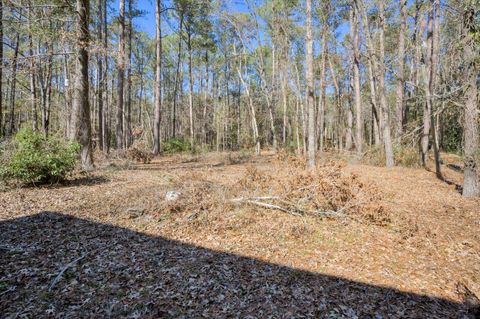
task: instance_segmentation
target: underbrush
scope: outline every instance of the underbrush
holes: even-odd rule
[[[361,182],[357,175],[345,172],[343,163],[331,162],[317,165],[316,170],[305,170],[302,158],[289,164],[287,163],[279,164],[278,174],[267,174],[252,166],[238,183],[240,198],[239,202],[266,208],[276,209],[296,216],[315,216],[325,218],[354,219],[359,221],[383,225],[387,224],[390,220],[388,214],[381,204],[382,196],[380,191],[373,185]]]
[[[29,129],[23,129],[18,132],[13,140],[3,143],[0,152],[0,175],[4,181],[14,181],[26,184],[32,184],[34,185],[59,182],[65,179],[75,168],[77,156],[80,149],[79,144],[65,141],[57,137],[46,137],[42,134],[36,133]]]
[[[183,138],[173,138],[165,141],[162,145],[163,152],[166,154],[184,153],[191,152],[192,150],[192,146],[190,140]]]
[[[409,146],[399,145],[394,145],[394,157],[396,166],[409,167],[413,168],[416,167],[420,167],[420,159],[418,149]],[[382,145],[373,146],[368,149],[363,157],[363,161],[367,164],[377,166],[385,166],[386,160],[384,149]]]
[[[261,170],[253,166],[249,166],[244,174],[234,184],[225,184],[213,181],[207,173],[198,173],[179,176],[172,181],[170,187],[177,197],[173,200],[165,200],[164,205],[161,209],[162,214],[166,212],[176,218],[204,223],[213,223],[244,207],[251,211],[278,211],[292,216],[349,220],[349,219],[376,225],[387,225],[391,220],[382,203],[382,193],[373,185],[364,183],[354,174],[346,173],[343,164],[331,162],[317,166],[315,171],[305,170],[304,159],[296,157],[287,161],[281,159],[274,162],[275,170]],[[225,224],[219,222],[219,227]]]
[[[228,165],[232,165],[241,164],[250,161],[253,156],[254,155],[250,152],[246,150],[242,150],[238,152],[230,152],[226,158],[225,161]]]

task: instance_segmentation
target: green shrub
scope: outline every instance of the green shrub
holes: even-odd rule
[[[29,129],[23,129],[17,133],[13,141],[2,151],[0,165],[0,176],[6,180],[17,180],[29,184],[40,184],[56,182],[63,180],[75,167],[77,155],[80,149],[79,145],[75,143],[69,143],[54,137],[46,138],[41,134],[36,133]]]
[[[167,154],[182,153],[191,152],[192,149],[190,140],[183,138],[173,138],[168,140],[163,143],[163,152]]]

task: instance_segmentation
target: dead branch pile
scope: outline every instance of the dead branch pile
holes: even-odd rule
[[[389,222],[389,217],[381,203],[382,196],[379,190],[373,185],[365,184],[354,174],[344,172],[344,164],[331,162],[318,166],[315,171],[305,170],[303,166],[298,162],[293,164],[278,164],[278,169],[273,175],[263,172],[254,167],[250,167],[238,184],[240,196],[232,200],[235,202],[248,204],[270,209],[275,209],[295,215],[310,215],[335,218],[346,217],[365,220],[372,223],[384,225]]]
[[[137,148],[134,147],[128,150],[128,159],[146,164],[150,163],[153,157],[153,155],[151,152],[147,151]]]
[[[272,166],[265,170],[260,169],[256,166],[248,166],[243,176],[236,183],[212,182],[207,172],[201,173],[188,174],[174,178],[169,188],[176,199],[163,201],[161,211],[175,214],[179,216],[183,215],[196,217],[203,212],[209,212],[209,218],[218,217],[227,210],[231,210],[240,205],[248,205],[268,210],[276,210],[296,216],[313,216],[331,218],[353,219],[380,225],[384,225],[390,222],[389,215],[382,204],[382,194],[374,185],[361,182],[357,175],[345,172],[345,164],[337,162],[330,162],[317,166],[315,171],[306,170],[303,159],[289,156],[286,160],[282,158],[271,163]]]

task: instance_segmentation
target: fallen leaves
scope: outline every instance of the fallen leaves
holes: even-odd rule
[[[478,235],[478,203],[464,200],[450,188],[444,187],[422,171],[347,165],[335,162],[321,165],[316,173],[304,172],[300,159],[293,165],[264,156],[233,165],[212,165],[226,160],[206,156],[193,163],[174,158],[161,158],[148,165],[136,164],[129,170],[101,170],[96,183],[84,182],[67,186],[17,189],[0,194],[0,317],[184,317],[294,317],[347,318],[364,317],[403,318],[407,317],[454,318],[468,314],[455,285],[460,280],[474,295],[479,293],[480,239]],[[254,206],[235,205],[229,200],[240,198],[277,197],[305,210],[340,210],[351,217],[347,221],[306,216],[299,217]],[[180,194],[175,200],[167,201],[164,196],[172,190]],[[384,222],[377,221],[383,214],[389,219]],[[48,291],[57,277],[57,283]],[[39,213],[47,211],[62,213]]]

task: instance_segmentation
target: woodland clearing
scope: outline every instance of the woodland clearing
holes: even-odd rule
[[[391,169],[347,162],[327,154],[320,157],[316,173],[306,171],[302,160],[286,154],[276,155],[267,152],[260,156],[250,156],[240,153],[212,153],[196,156],[167,156],[156,158],[149,164],[136,164],[120,160],[100,161],[99,169],[88,176],[82,176],[64,185],[11,189],[0,194],[0,317],[174,317],[268,317],[283,318],[306,317],[333,318],[475,318],[480,292],[480,244],[479,199],[464,199],[454,185],[462,180],[460,173],[443,166],[445,175],[454,182],[450,185],[435,178],[435,174],[421,169],[396,167]],[[167,200],[165,194],[174,191],[174,198]]]

